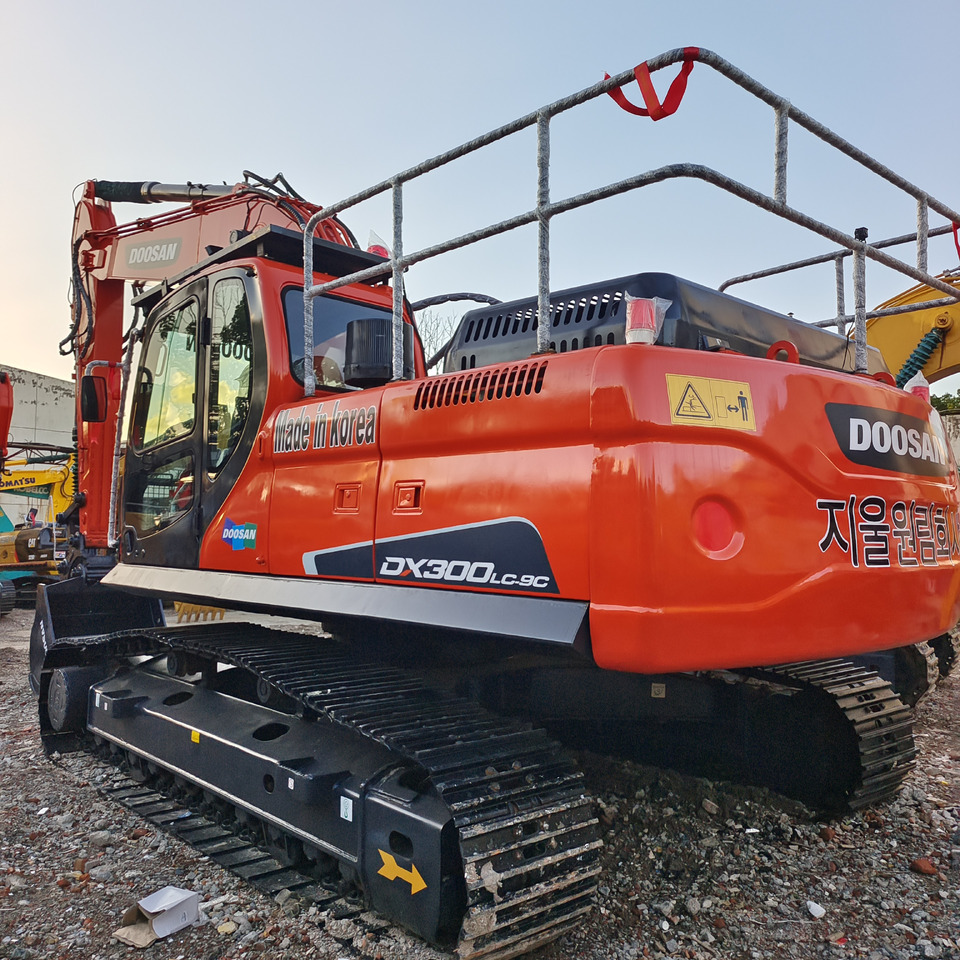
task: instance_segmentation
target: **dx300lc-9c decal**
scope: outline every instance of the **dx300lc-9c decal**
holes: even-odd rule
[[[465,588],[492,588],[507,592],[557,594],[558,588],[537,527],[524,518],[513,517],[347,546],[303,553],[304,573],[324,577],[360,577],[426,586],[441,585]]]

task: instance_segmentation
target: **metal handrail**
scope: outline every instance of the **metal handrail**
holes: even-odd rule
[[[403,377],[402,336],[402,272],[409,266],[534,222],[538,223],[538,318],[549,318],[550,221],[553,217],[596,201],[671,179],[692,178],[706,181],[832,241],[849,250],[854,258],[856,371],[867,371],[866,331],[865,258],[869,258],[948,295],[950,303],[960,299],[960,291],[927,273],[928,220],[931,209],[954,223],[960,222],[960,214],[844,139],[712,51],[693,48],[676,48],[645,62],[650,73],[690,59],[705,64],[775,110],[774,186],[772,196],[760,192],[708,167],[682,163],[659,168],[556,202],[549,201],[550,121],[554,117],[633,81],[634,71],[626,71],[534,111],[322,209],[307,221],[304,232],[304,394],[311,397],[315,393],[313,303],[316,297],[343,286],[383,276],[383,266],[372,267],[320,284],[313,284],[313,235],[319,223],[367,200],[391,191],[393,200],[393,251],[390,260],[393,290],[393,378]],[[403,244],[403,185],[445,165],[534,125],[537,129],[537,189],[534,209],[406,255]],[[881,244],[867,244],[865,234],[853,236],[787,206],[788,128],[791,120],[879,177],[914,198],[917,204],[917,264],[915,268],[881,251]],[[549,323],[537,323],[537,350],[545,353],[549,347]]]
[[[851,250],[841,249],[817,256],[786,263],[730,278],[722,283],[718,289],[722,292],[735,285],[787,273],[833,261],[836,266],[837,315],[833,318],[811,324],[820,327],[836,326],[839,332],[845,333],[847,325],[855,319],[845,311],[843,260],[852,255]],[[948,297],[874,310],[866,312],[866,320],[949,306],[957,302],[957,294]],[[875,242],[872,246],[878,249],[914,242],[923,243],[922,234],[918,232],[899,236]],[[953,233],[953,224],[927,231],[927,237],[936,237]]]

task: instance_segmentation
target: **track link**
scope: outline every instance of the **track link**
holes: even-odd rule
[[[946,677],[955,669],[957,662],[960,657],[960,628],[954,627],[949,632],[931,640],[930,644],[936,653],[940,677]]]
[[[121,776],[117,782],[103,790],[104,796],[119,803],[145,820],[186,842],[219,865],[241,877],[262,892],[273,896],[285,888],[305,899],[322,899],[322,891],[311,878],[282,864],[261,848],[214,821],[145,784],[136,782]]]
[[[872,671],[843,660],[822,660],[782,665],[750,672],[754,676],[766,677],[789,687],[814,691],[829,699],[824,703],[824,717],[830,710],[854,735],[860,763],[859,783],[846,791],[844,802],[852,810],[882,802],[894,796],[903,780],[914,767],[918,752],[913,737],[913,712],[897,696],[889,684]]]
[[[324,717],[382,745],[424,769],[450,811],[458,833],[466,890],[466,911],[457,948],[459,957],[503,960],[531,950],[567,932],[592,908],[599,871],[599,830],[590,798],[583,794],[582,777],[556,743],[541,730],[490,714],[474,703],[430,690],[415,676],[375,662],[365,663],[335,642],[247,626],[240,637],[235,625],[217,625],[126,632],[58,644],[56,661],[69,662],[69,648],[102,657],[177,652],[209,662],[225,663],[247,671],[294,704],[297,713]]]

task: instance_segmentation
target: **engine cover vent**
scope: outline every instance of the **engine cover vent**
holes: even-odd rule
[[[434,377],[422,382],[417,391],[414,402],[415,410],[497,400],[539,394],[542,389],[548,362],[544,360],[476,370],[468,373]]]

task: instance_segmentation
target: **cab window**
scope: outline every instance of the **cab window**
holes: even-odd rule
[[[134,402],[132,440],[135,448],[143,450],[189,434],[194,429],[197,379],[197,329],[199,306],[196,300],[192,299],[160,318],[151,331],[144,347],[142,363]]]
[[[210,400],[207,445],[207,469],[209,474],[217,474],[226,463],[238,443],[249,412],[252,351],[250,315],[243,280],[233,277],[218,281],[213,289],[208,396]]]
[[[190,509],[194,499],[194,463],[192,454],[178,456],[136,474],[127,484],[125,495],[124,521],[126,525],[134,528],[140,537],[146,537],[167,527]]]
[[[342,370],[345,352],[347,324],[354,319],[375,316],[392,317],[392,310],[331,296],[321,296],[314,300],[314,365],[317,385],[333,389],[345,389]],[[304,354],[303,288],[287,287],[282,294],[290,358],[291,371],[298,382],[303,383]]]

